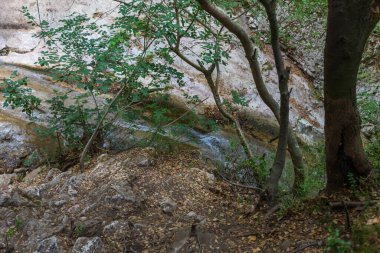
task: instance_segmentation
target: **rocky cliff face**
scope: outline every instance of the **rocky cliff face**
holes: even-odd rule
[[[15,1],[6,1],[0,10],[0,66],[4,70],[0,72],[0,79],[9,76],[11,70],[19,70],[21,76],[28,76],[32,81],[32,88],[36,96],[43,98],[51,96],[52,87],[57,88],[56,84],[51,83],[49,77],[22,68],[27,67],[37,68],[35,63],[44,47],[44,41],[32,37],[38,30],[28,24],[20,11],[21,7],[26,5],[36,19],[47,20],[53,25],[66,16],[74,12],[87,14],[95,19],[100,23],[110,23],[117,14],[118,3],[111,0],[82,0],[40,1],[30,0],[17,0]],[[320,135],[323,127],[323,117],[322,104],[314,97],[312,84],[308,79],[290,59],[288,63],[292,68],[292,73],[289,84],[292,89],[291,108],[291,122],[293,127],[297,129],[301,137],[306,141],[312,141],[316,136]],[[238,90],[250,101],[249,108],[245,111],[252,118],[264,118],[270,122],[274,122],[274,118],[259,96],[255,88],[244,54],[237,43],[235,48],[231,53],[231,59],[228,65],[222,71],[223,75],[221,79],[223,80],[220,91],[226,98],[230,96],[231,89]],[[175,66],[185,74],[186,87],[177,87],[171,91],[173,98],[179,106],[187,107],[183,93],[185,92],[196,95],[203,99],[208,98],[203,105],[197,108],[198,112],[202,113],[207,109],[215,110],[215,105],[210,91],[201,75],[180,60],[175,60]],[[9,117],[3,116],[0,121],[5,129],[14,124],[15,128],[9,131],[11,137],[5,137],[0,141],[5,145],[16,147],[20,136],[27,131],[18,125],[11,122]],[[264,68],[263,73],[269,90],[278,100],[277,76],[273,68]],[[263,51],[259,52],[260,60],[263,66],[273,65],[270,47],[266,46]],[[27,123],[28,121],[23,113],[6,108],[2,108],[2,113]],[[24,157],[25,155],[23,151],[18,157]]]
[[[111,0],[102,1],[98,0],[96,1],[84,0],[80,1],[64,0],[58,2],[54,1],[40,1],[39,10],[39,15],[36,1],[32,0],[28,1],[13,1],[5,4],[4,8],[0,9],[0,49],[4,53],[0,58],[1,61],[6,63],[33,66],[44,46],[44,42],[32,37],[36,30],[28,25],[19,10],[25,5],[30,9],[32,14],[38,19],[40,13],[41,20],[47,20],[54,25],[60,19],[73,12],[84,13],[95,18],[100,22],[110,23],[117,14],[117,8],[118,4]],[[224,88],[222,91],[228,95],[231,89],[241,89],[245,90],[247,98],[252,99],[250,107],[255,113],[271,117],[271,113],[258,96],[253,84],[242,50],[238,46],[232,53],[230,63],[223,72]],[[292,120],[293,124],[300,120],[305,119],[305,112],[310,116],[309,123],[318,129],[321,129],[322,121],[320,103],[316,101],[312,94],[312,88],[307,80],[297,68],[293,66],[293,73],[290,82],[290,84],[293,89],[292,97],[294,102],[292,110]],[[187,75],[187,85],[185,89],[204,97],[210,96],[209,88],[205,87],[205,82],[199,73],[193,70],[183,62],[178,60],[175,65]],[[274,70],[268,68],[264,73],[270,92],[278,98],[276,83],[276,75]],[[260,53],[260,60],[262,64],[269,64],[272,60],[268,49]],[[207,103],[213,104],[212,98]]]

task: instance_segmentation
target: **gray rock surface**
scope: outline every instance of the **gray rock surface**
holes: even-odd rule
[[[163,212],[167,214],[172,215],[175,210],[176,210],[177,206],[176,201],[175,203],[172,199],[165,197],[160,201],[160,205]]]
[[[15,174],[3,174],[1,175],[0,176],[0,191],[4,191],[7,190],[9,185],[12,181],[12,180],[16,178],[18,176]]]
[[[18,252],[35,253],[54,252],[64,253],[69,252],[123,252],[126,248],[133,252],[142,252],[152,246],[145,244],[160,240],[161,250],[156,252],[166,252],[171,244],[175,248],[188,247],[195,237],[188,238],[188,232],[194,224],[199,228],[208,226],[207,220],[213,220],[204,208],[204,198],[213,195],[209,189],[210,181],[216,180],[206,171],[206,165],[190,169],[182,162],[182,169],[178,168],[177,159],[170,165],[155,164],[151,169],[142,169],[135,158],[139,155],[154,160],[156,156],[150,149],[137,149],[115,155],[109,155],[93,161],[83,174],[73,170],[62,172],[56,170],[48,171],[44,169],[30,180],[16,181],[5,191],[0,192],[0,251],[5,242],[3,235],[10,229],[16,234],[7,241]],[[185,231],[185,237],[181,237],[182,232],[178,232],[178,237],[172,238],[171,233],[177,231]],[[202,195],[202,203],[195,205],[197,195]],[[75,196],[68,191],[70,186],[77,191]],[[162,173],[167,175],[165,180],[161,179]],[[213,246],[220,242],[213,240]],[[208,247],[209,241],[201,247]],[[203,235],[199,229],[199,239]],[[174,168],[180,169],[173,173]],[[211,169],[207,164],[207,169]]]
[[[103,244],[102,240],[98,237],[94,237],[90,238],[86,237],[81,237],[76,240],[76,241],[71,252],[74,253],[102,253],[103,251]]]
[[[113,221],[109,224],[105,226],[104,226],[103,230],[103,234],[106,236],[108,236],[116,233],[121,231],[125,231],[128,227],[128,222],[121,220],[115,220],[117,221]]]
[[[27,141],[28,138],[26,133],[17,122],[7,122],[3,120],[9,120],[0,116],[0,174],[5,173],[12,173],[14,169],[20,166],[22,162],[22,158],[27,156],[31,152],[31,148]]]
[[[51,236],[53,237],[50,237],[41,241],[34,252],[32,253],[61,253],[63,252],[60,246],[60,240],[55,236]]]

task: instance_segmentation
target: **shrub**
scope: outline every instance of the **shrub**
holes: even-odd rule
[[[328,230],[330,235],[329,236],[327,239],[327,249],[326,247],[327,252],[336,253],[352,253],[353,251],[350,242],[343,239],[341,237],[339,229],[331,227]]]

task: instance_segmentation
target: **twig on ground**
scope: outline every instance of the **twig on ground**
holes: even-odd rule
[[[335,209],[342,208],[353,208],[360,207],[371,206],[376,204],[379,203],[379,200],[373,200],[371,201],[356,202],[354,201],[344,201],[334,202],[330,202],[329,205],[332,208],[337,208]]]
[[[323,241],[321,240],[317,240],[315,241],[304,243],[299,246],[293,250],[285,252],[283,253],[297,253],[301,252],[306,249],[310,247],[317,247],[315,246],[321,247],[323,245]]]
[[[346,228],[349,232],[350,231],[352,226],[351,227],[351,222],[349,212],[347,206],[344,202],[343,200],[344,207],[346,218]]]
[[[259,236],[271,234],[279,231],[278,230],[277,228],[272,228],[274,229],[266,229],[265,231],[261,231],[249,232],[243,234],[239,234],[232,237],[234,237],[238,238],[239,237],[244,237],[255,236]]]
[[[250,189],[261,192],[264,192],[264,190],[258,187],[246,185],[241,185],[243,184],[233,182],[226,178],[222,175],[221,174],[216,172],[218,176],[219,176],[226,182],[231,185],[242,188]]]

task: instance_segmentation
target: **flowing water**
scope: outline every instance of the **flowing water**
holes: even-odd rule
[[[176,149],[181,148],[191,148],[199,150],[203,156],[214,161],[227,162],[227,156],[232,154],[236,156],[244,157],[243,149],[230,146],[230,140],[237,137],[233,132],[221,129],[217,131],[206,133],[192,129],[188,129],[185,135],[178,136],[172,127],[159,132],[161,141],[174,145]],[[40,141],[34,130],[36,124],[31,122],[21,111],[8,108],[0,108],[0,142],[1,154],[5,157],[9,152],[13,155],[19,151],[23,151],[18,156],[23,156],[33,148],[46,148],[47,143]],[[108,134],[103,147],[118,150],[124,150],[129,148],[137,143],[149,138],[156,133],[156,129],[143,122],[135,123],[129,123],[118,121],[115,128]],[[54,96],[54,90],[63,91],[69,87],[65,84],[59,83],[54,83],[51,78],[42,72],[21,67],[7,65],[0,63],[0,80],[9,77],[12,72],[17,70],[20,77],[28,77],[28,86],[33,89],[33,94],[43,100],[50,98]],[[268,147],[258,141],[251,139],[252,148],[259,156],[268,153]],[[40,125],[45,125],[46,121],[47,113],[37,112],[34,120]],[[42,104],[42,110],[46,111],[47,105]],[[0,96],[0,103],[4,99]],[[54,146],[53,142],[48,145]]]

